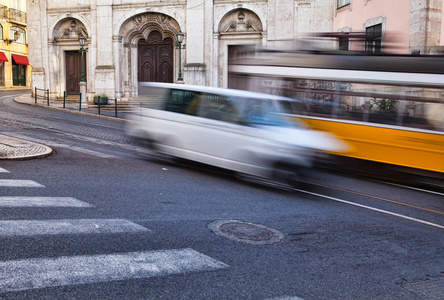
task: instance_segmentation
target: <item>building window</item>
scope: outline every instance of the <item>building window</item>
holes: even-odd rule
[[[342,7],[350,4],[350,0],[337,0],[337,8],[341,8]]]
[[[367,36],[365,44],[365,50],[366,52],[375,53],[379,53],[381,52],[382,42],[382,24],[376,24],[378,25],[371,26],[366,28],[366,32]]]
[[[22,1],[18,0],[11,0],[10,3],[10,8],[17,9],[17,10],[21,10],[22,7],[21,6],[22,2],[21,4]]]
[[[17,27],[12,27],[11,26],[9,35],[12,40],[13,38],[15,42],[18,43],[22,44],[26,44],[26,34],[24,29]]]
[[[4,38],[3,29],[3,25],[0,24],[0,40],[3,40]]]
[[[340,37],[339,40],[339,50],[348,51],[349,49],[349,38],[347,37]]]

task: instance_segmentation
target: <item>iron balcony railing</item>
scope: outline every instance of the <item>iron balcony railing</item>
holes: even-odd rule
[[[27,23],[27,17],[26,12],[21,11],[16,9],[10,8],[4,5],[0,5],[0,19],[5,19],[11,22]]]

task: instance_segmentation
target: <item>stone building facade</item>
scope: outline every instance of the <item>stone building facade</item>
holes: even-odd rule
[[[78,91],[81,66],[80,48],[78,39],[80,35],[86,37],[87,51],[83,60],[87,87],[87,99],[91,100],[95,94],[104,94],[123,101],[138,96],[138,82],[146,81],[183,82],[177,79],[180,66],[184,83],[223,87],[228,87],[227,68],[230,57],[236,54],[236,47],[248,44],[278,47],[291,47],[294,40],[310,32],[332,31],[335,1],[328,0],[133,0],[27,0],[29,43],[29,58],[32,68],[32,86],[50,90],[51,97],[61,97],[64,91]],[[185,35],[179,51],[177,36],[180,32]]]

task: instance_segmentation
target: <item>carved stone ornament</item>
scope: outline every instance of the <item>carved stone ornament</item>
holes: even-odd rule
[[[254,12],[244,9],[238,9],[228,13],[221,21],[219,28],[219,33],[230,32],[262,32],[262,24],[258,16]]]
[[[79,21],[75,19],[71,18],[63,20],[54,28],[54,40],[71,39],[78,39],[80,34],[87,38],[88,36],[87,31],[84,25]]]
[[[161,32],[164,37],[169,37],[174,39],[175,35],[180,29],[180,27],[176,20],[173,18],[164,14],[158,13],[146,13],[144,14],[136,15],[127,20],[122,26],[120,36],[122,36],[124,43],[130,44],[142,37],[146,39],[151,31],[154,30]]]

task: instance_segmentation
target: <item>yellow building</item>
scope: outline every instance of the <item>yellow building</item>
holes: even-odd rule
[[[28,55],[27,32],[26,0],[1,0],[0,5],[0,87],[31,86],[30,77],[31,79],[31,66],[29,66]]]

